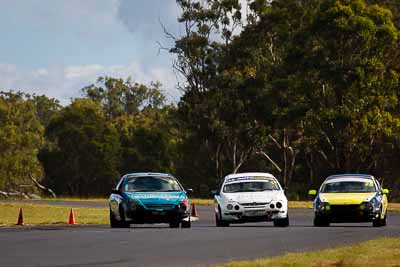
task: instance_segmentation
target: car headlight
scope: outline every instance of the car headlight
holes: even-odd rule
[[[327,202],[327,201],[323,196],[322,194],[319,194],[318,197],[319,202]]]
[[[361,203],[359,207],[360,209],[361,210],[372,211],[374,206],[373,205],[371,201],[367,201],[362,203]]]
[[[240,206],[239,203],[236,202],[232,200],[230,200],[225,206],[226,209],[231,211],[232,210],[236,210],[236,211],[240,210]]]
[[[280,209],[281,209],[283,205],[282,204],[281,202],[277,202],[276,205],[277,208]]]
[[[240,206],[239,205],[235,205],[234,208],[235,210],[239,210],[240,208]]]
[[[368,210],[366,211],[378,210],[380,205],[380,204],[379,200],[374,197],[369,201],[366,201],[361,204],[360,207],[361,210]]]
[[[317,209],[321,211],[330,211],[331,209],[331,207],[329,203],[327,202],[319,202],[317,206]]]
[[[371,200],[371,205],[372,203],[373,207],[378,207],[379,206],[379,202],[374,196]]]

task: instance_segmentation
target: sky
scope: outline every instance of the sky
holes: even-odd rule
[[[85,86],[95,83],[97,78],[104,75],[121,78],[131,77],[136,81],[147,84],[151,81],[161,81],[164,92],[170,101],[177,101],[181,94],[176,88],[176,77],[172,68],[173,57],[166,51],[159,49],[158,41],[167,47],[172,45],[171,40],[165,37],[160,21],[175,35],[179,35],[180,29],[177,21],[180,11],[175,0],[0,0],[0,91],[15,90],[56,98],[66,105],[74,98],[81,96],[81,89]]]

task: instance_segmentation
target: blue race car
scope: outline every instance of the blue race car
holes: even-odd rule
[[[169,223],[170,228],[177,228],[181,225],[182,228],[191,228],[190,210],[191,206],[186,192],[192,192],[191,189],[184,190],[184,189],[177,179],[169,174],[159,173],[131,173],[123,176],[110,196],[109,200],[110,212],[110,226],[113,228],[128,228],[132,224],[157,223]]]

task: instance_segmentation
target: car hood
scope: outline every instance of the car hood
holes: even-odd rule
[[[137,203],[146,205],[147,204],[172,204],[176,205],[182,202],[187,197],[185,192],[124,192],[124,193],[129,199],[129,200],[137,202]]]
[[[286,198],[283,193],[284,192],[278,191],[264,191],[262,192],[248,192],[228,193],[224,193],[225,198],[229,201],[234,201],[240,203],[255,203],[253,202],[262,203],[270,203],[271,201],[280,200],[286,200]]]
[[[373,197],[376,193],[374,192],[370,192],[366,193],[320,193],[320,197],[321,201],[326,202],[327,202],[332,205],[343,205],[360,204],[364,201],[367,201]]]

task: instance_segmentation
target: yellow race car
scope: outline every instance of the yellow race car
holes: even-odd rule
[[[353,222],[372,222],[374,227],[386,226],[386,217],[388,201],[387,199],[388,189],[382,189],[380,184],[376,178],[371,175],[357,174],[341,174],[337,175],[329,176],[322,184],[319,190],[309,190],[309,195],[316,196],[313,203],[314,215],[314,226],[329,226],[330,223]]]

